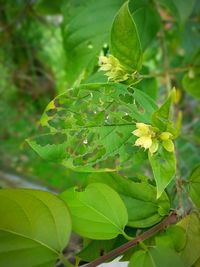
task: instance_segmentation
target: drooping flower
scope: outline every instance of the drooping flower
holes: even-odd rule
[[[148,149],[151,153],[155,153],[157,151],[158,147],[158,143],[156,139],[155,138],[155,133],[153,127],[150,125],[149,125],[142,123],[136,123],[136,125],[137,129],[132,132],[135,136],[139,137],[136,141],[134,145],[136,146],[140,146],[144,148],[145,150]]]
[[[103,56],[101,56],[100,59],[100,70],[104,71],[106,76],[108,76],[108,80],[110,81],[119,82],[127,80],[129,77],[129,75],[124,67],[120,64],[119,60],[112,55],[107,56],[109,57]]]
[[[137,129],[132,132],[134,135],[138,137],[138,139],[136,140],[134,145],[137,146],[143,147],[146,151],[148,148],[151,154],[155,153],[158,149],[159,145],[160,142],[164,148],[165,149],[169,152],[173,152],[174,150],[174,145],[172,140],[173,136],[170,132],[160,132],[158,128],[153,127],[150,125],[142,123],[136,123],[136,127]]]

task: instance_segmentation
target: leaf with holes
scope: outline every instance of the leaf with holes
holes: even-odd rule
[[[106,184],[111,187],[118,192],[124,202],[128,212],[128,223],[127,225],[132,227],[141,228],[149,227],[159,222],[165,216],[169,213],[170,205],[169,200],[165,192],[159,199],[156,199],[156,187],[150,185],[147,181],[145,182],[141,181],[135,182],[129,179],[116,175],[112,173],[108,173],[101,176],[93,174],[89,179],[89,183],[94,182],[100,182]]]
[[[52,267],[61,255],[64,248],[68,243],[71,231],[71,221],[67,207],[64,202],[50,193],[37,190],[23,189],[1,189],[0,192],[0,249],[0,267],[6,267],[10,266],[15,267],[20,267],[24,266],[29,267],[35,266],[36,267]]]
[[[138,33],[136,25],[130,13],[128,3],[127,1],[121,8],[117,14],[115,18],[112,26],[111,35],[111,54],[115,56],[120,62],[121,64],[129,70],[133,72],[140,69],[141,68],[142,60],[142,51]]]
[[[69,91],[56,97],[47,107],[41,119],[42,128],[46,133],[34,138],[27,140],[31,147],[44,159],[58,162],[69,168],[79,171],[91,172],[98,171],[112,171],[133,166],[131,165],[139,158],[145,152],[133,146],[136,138],[131,132],[135,129],[135,121],[149,123],[151,119],[151,115],[157,108],[153,100],[142,92],[136,89],[127,88],[127,86],[119,84],[88,84]]]
[[[124,228],[128,221],[128,216],[126,208],[123,202],[118,194],[110,187],[104,184],[98,183],[92,183],[86,187],[84,191],[78,192],[75,188],[71,188],[62,193],[60,196],[68,205],[71,213],[73,230],[80,235],[86,237],[93,239],[103,240],[115,238],[118,234],[124,234]]]
[[[77,80],[79,80],[90,73],[94,65],[98,60],[97,56],[102,48],[104,43],[109,43],[109,34],[111,27],[112,21],[116,13],[120,7],[124,2],[124,0],[120,0],[82,1],[78,1],[70,0],[64,2],[63,7],[64,20],[63,25],[63,34],[64,44],[66,56],[66,75],[69,86],[73,85]]]

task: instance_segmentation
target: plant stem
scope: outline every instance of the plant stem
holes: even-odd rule
[[[176,213],[174,212],[173,211],[170,215],[161,222],[148,230],[130,241],[115,249],[97,259],[93,261],[86,265],[86,267],[95,267],[104,262],[117,256],[122,254],[126,251],[136,246],[141,242],[147,239],[166,227],[177,222],[178,221],[178,217]]]

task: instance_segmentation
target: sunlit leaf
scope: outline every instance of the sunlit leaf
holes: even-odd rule
[[[15,267],[20,267],[24,266],[29,267],[35,266],[38,267],[53,267],[56,261],[69,241],[71,230],[71,222],[67,206],[58,198],[50,193],[36,190],[24,189],[1,189],[0,192],[0,249],[0,267],[6,267],[10,266]]]
[[[156,188],[147,182],[143,182],[141,181],[135,182],[126,178],[115,175],[116,174],[108,173],[110,174],[105,174],[101,176],[92,174],[88,182],[99,182],[104,183],[111,187],[116,191],[117,191],[123,200],[128,212],[128,226],[141,228],[145,227],[149,227],[157,223],[169,212],[170,204],[167,196],[165,192],[158,200],[156,197]]]
[[[85,190],[80,192],[75,189],[77,188],[70,188],[59,196],[66,202],[69,207],[72,218],[73,231],[83,236],[88,238],[101,240],[111,239],[115,237],[120,234],[124,234],[124,228],[128,221],[128,216],[126,208],[123,202],[118,194],[110,187],[104,184],[98,183],[92,183],[85,188]]]

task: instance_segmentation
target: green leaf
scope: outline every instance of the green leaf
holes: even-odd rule
[[[174,88],[170,93],[166,101],[161,105],[159,109],[152,114],[152,125],[159,128],[160,130],[164,132],[165,131],[171,131],[173,130],[171,121],[170,120],[170,109],[173,102],[175,98],[175,95],[176,93]]]
[[[195,262],[194,267],[200,267],[200,258]]]
[[[145,1],[137,0],[138,1],[133,0],[135,1],[130,1],[130,5],[129,5],[131,13],[137,27],[140,39],[142,50],[145,51],[154,39],[160,28],[161,24],[159,13],[154,9],[155,8]]]
[[[111,187],[118,192],[124,202],[128,212],[128,226],[139,228],[149,227],[157,223],[168,213],[170,208],[170,204],[166,193],[163,193],[159,199],[156,199],[156,188],[147,182],[141,182],[143,181],[135,182],[131,181],[126,178],[118,176],[112,173],[108,173],[100,176],[93,173],[89,179],[89,183],[92,182],[100,182],[106,184]]]
[[[73,85],[76,81],[86,77],[90,74],[92,70],[94,65],[98,60],[97,56],[100,52],[104,43],[108,43],[109,39],[109,35],[113,18],[120,7],[123,4],[124,0],[111,0],[91,1],[93,0],[86,1],[82,0],[78,1],[73,0],[66,1],[63,8],[64,20],[63,27],[63,31],[64,45],[66,53],[66,68],[65,66],[67,81],[69,86]]]
[[[110,240],[91,240],[89,244],[85,247],[77,254],[75,255],[78,257],[82,260],[88,262],[92,261],[93,260],[98,258],[104,254],[108,252],[112,249],[114,244],[116,240],[114,239]]]
[[[70,90],[66,93],[60,95],[53,100],[47,107],[41,119],[41,123],[46,134],[27,140],[31,147],[42,157],[47,160],[58,162],[71,169],[78,171],[90,172],[101,171],[113,171],[117,169],[126,168],[130,167],[141,158],[144,152],[133,146],[136,139],[132,132],[135,128],[135,122],[138,121],[146,123],[150,122],[152,113],[156,110],[156,106],[153,100],[142,92],[136,89],[132,89],[120,84],[92,84],[88,85],[83,85],[78,88]]]
[[[33,6],[37,13],[39,13],[41,15],[57,15],[61,14],[61,9],[62,3],[63,1],[61,0],[49,2],[48,0],[38,0]]]
[[[197,261],[200,256],[200,245],[199,247],[200,241],[200,221],[197,214],[193,213],[192,213],[179,222],[178,225],[182,227],[185,231],[186,237],[186,241],[187,239],[186,245],[182,251],[181,252],[180,256],[183,260],[185,264],[186,267],[194,266],[192,265]]]
[[[0,192],[0,249],[0,267],[6,267],[10,266],[15,267],[29,266],[48,267],[53,266],[56,261],[60,256],[64,248],[68,243],[71,231],[71,222],[67,206],[58,198],[50,193],[37,190],[23,189],[1,189]]]
[[[61,198],[66,202],[69,207],[72,218],[73,231],[82,236],[92,239],[105,240],[114,238],[118,235],[124,233],[124,228],[128,221],[128,217],[126,208],[123,202],[118,194],[110,187],[104,184],[98,183],[94,183],[87,186],[84,191],[80,192],[77,191],[76,188],[71,188],[60,195]]]
[[[152,168],[157,187],[157,198],[159,198],[165,189],[171,181],[175,175],[176,171],[176,159],[174,153],[166,151],[162,146],[156,153],[152,154],[150,153],[148,154],[150,163]]]
[[[192,200],[197,207],[198,208],[200,209],[200,163],[192,172],[192,173],[189,179],[189,194]]]
[[[186,92],[187,92],[191,95],[196,98],[200,98],[200,92],[199,88],[200,80],[200,71],[193,71],[193,73],[188,73],[184,75],[183,80],[182,79],[183,86]]]
[[[181,227],[176,225],[172,225],[166,229],[165,233],[162,233],[158,236],[156,236],[156,245],[165,247],[164,246],[174,249],[178,252],[180,252],[184,248],[186,243],[186,239],[185,230]]]
[[[165,247],[159,246],[158,246],[154,248],[150,248],[150,249],[146,251],[140,250],[134,253],[129,263],[128,267],[167,267],[171,266],[175,267],[186,267],[184,263],[176,252],[171,249]]]
[[[115,18],[112,26],[111,35],[111,54],[115,56],[120,62],[125,67],[129,70],[133,72],[140,69],[141,68],[142,60],[142,51],[136,25],[130,13],[127,1],[121,8],[117,14]]]

